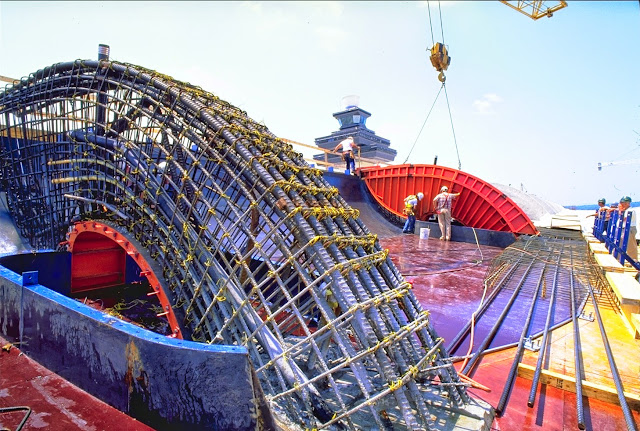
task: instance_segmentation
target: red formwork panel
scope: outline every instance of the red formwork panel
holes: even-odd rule
[[[90,290],[119,285],[125,282],[126,260],[127,255],[131,257],[140,269],[140,275],[146,277],[151,289],[147,296],[156,295],[163,309],[158,317],[165,316],[172,330],[171,338],[183,338],[181,329],[166,291],[161,282],[161,275],[156,275],[152,269],[151,264],[129,239],[112,226],[96,221],[82,221],[74,224],[67,234],[67,249],[71,254],[71,292],[76,293]]]
[[[361,175],[372,195],[382,207],[403,218],[403,200],[406,196],[420,192],[424,193],[424,198],[417,206],[416,217],[421,220],[425,220],[434,213],[433,198],[439,193],[442,186],[448,186],[449,192],[460,193],[460,196],[453,200],[452,217],[466,226],[483,229],[533,235],[539,233],[532,222],[519,206],[497,188],[473,175],[448,167],[435,165],[419,165],[405,164],[383,167],[369,167],[361,169]]]

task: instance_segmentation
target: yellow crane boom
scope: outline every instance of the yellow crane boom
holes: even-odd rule
[[[539,1],[522,1],[524,0],[513,1],[499,0],[503,3],[520,12],[534,20],[544,17],[551,17],[553,13],[567,6],[567,2],[562,0],[559,1],[553,6],[547,8],[546,3],[551,3],[553,2]]]

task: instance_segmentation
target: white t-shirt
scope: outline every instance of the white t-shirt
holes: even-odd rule
[[[353,146],[354,142],[352,138],[348,138],[342,141],[341,140],[342,150],[344,152],[348,152],[353,150]]]

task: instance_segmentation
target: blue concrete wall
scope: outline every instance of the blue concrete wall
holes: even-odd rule
[[[246,430],[269,429],[272,421],[245,347],[211,345],[167,338],[105,314],[38,284],[31,285],[26,272],[25,278],[0,265],[0,331],[11,341],[20,341],[20,347],[23,352],[72,383],[111,405],[155,428],[165,430]],[[30,259],[34,254],[24,254],[23,258]],[[12,262],[14,267],[18,258],[14,257]],[[37,277],[30,277],[37,283]]]

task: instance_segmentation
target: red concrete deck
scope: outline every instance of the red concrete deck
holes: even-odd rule
[[[389,249],[391,258],[408,281],[412,282],[415,294],[425,309],[430,311],[435,329],[448,343],[468,321],[480,302],[483,290],[483,278],[492,258],[502,252],[499,248],[452,242],[445,242],[434,239],[424,240],[415,235],[400,235],[381,239],[381,246]],[[547,385],[539,385],[534,408],[526,407],[532,381],[518,376],[503,415],[495,420],[492,429],[513,431],[528,430],[578,430],[575,393]],[[598,300],[600,311],[615,360],[626,392],[640,397],[640,341],[633,338],[620,313],[610,300],[608,295],[602,294]],[[615,391],[597,321],[579,320],[581,348],[585,366],[585,381]],[[486,355],[473,375],[474,380],[489,388],[490,392],[471,388],[470,393],[496,407],[499,401],[515,356],[515,347]],[[586,430],[628,430],[623,413],[614,396],[607,402],[585,396],[583,400]],[[572,323],[552,331],[550,355],[546,369],[570,378],[575,377]],[[522,362],[535,367],[537,354],[526,349]],[[639,404],[630,404],[636,425],[640,424]],[[592,308],[590,300],[585,308],[587,314]]]
[[[138,431],[152,431],[153,429],[88,394],[21,353],[17,347],[0,351],[0,409],[24,405],[32,410],[21,431],[72,431],[76,430],[89,431],[117,430]],[[16,430],[25,415],[25,410],[0,414],[0,429]],[[9,343],[0,336],[0,345],[5,346]]]
[[[408,280],[413,283],[414,293],[425,308],[431,312],[432,322],[437,332],[447,341],[453,338],[478,307],[483,291],[483,279],[492,259],[503,251],[498,248],[462,243],[440,241],[436,239],[422,240],[416,235],[402,235],[398,227],[398,235],[381,239],[382,246],[389,249],[391,258]],[[33,410],[23,430],[106,430],[111,429],[146,430],[150,428],[91,396],[24,356],[16,347],[0,352],[0,407],[28,406]],[[517,376],[504,414],[494,421],[492,430],[577,430],[576,397],[573,392],[539,384],[535,407],[526,407],[532,380]],[[640,340],[634,340],[616,308],[605,294],[599,298],[600,311],[607,327],[607,333],[626,392],[640,398]],[[472,396],[483,399],[496,407],[514,358],[515,348],[485,355],[472,378],[489,388],[490,392],[470,388]],[[585,381],[614,390],[597,323],[580,319],[580,332],[585,368]],[[621,408],[614,401],[608,402],[585,397],[584,404],[587,430],[627,430]],[[573,331],[570,323],[552,332],[549,364],[545,368],[561,375],[574,377]],[[24,412],[0,414],[0,428],[15,429],[24,416]],[[538,355],[526,350],[522,363],[534,366]],[[637,403],[631,406],[637,426],[640,422]],[[8,342],[0,338],[2,346]]]

